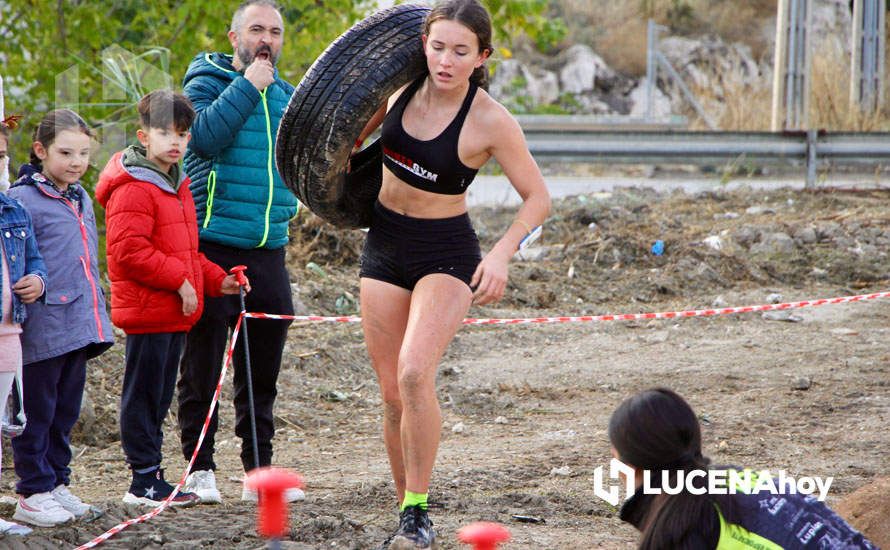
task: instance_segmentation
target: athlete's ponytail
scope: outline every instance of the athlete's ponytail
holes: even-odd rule
[[[701,429],[695,413],[684,399],[669,389],[658,388],[642,392],[624,401],[614,412],[609,423],[609,438],[619,460],[640,470],[649,470],[650,487],[661,487],[663,476],[671,488],[683,483],[683,491],[671,496],[665,492],[654,496],[638,527],[642,532],[640,550],[694,550],[715,546],[720,532],[719,511],[727,521],[737,523],[737,508],[731,495],[695,495],[687,491],[685,484],[688,472],[707,469],[711,461],[701,452]],[[705,477],[694,477],[694,487],[706,489],[708,481]]]
[[[429,35],[431,25],[436,21],[441,20],[456,21],[470,29],[477,37],[479,44],[479,52],[482,53],[487,51],[489,55],[493,52],[492,41],[492,27],[490,15],[484,6],[477,0],[443,0],[436,3],[424,21],[422,31],[423,35]],[[481,67],[475,68],[469,80],[487,91],[489,82],[487,66],[483,63]]]

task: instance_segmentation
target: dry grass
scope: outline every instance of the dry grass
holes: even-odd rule
[[[595,50],[601,53],[606,63],[620,72],[631,75],[641,75],[646,73],[646,49],[647,23],[642,19],[629,19],[618,25],[608,26],[607,30],[594,46]]]
[[[724,86],[724,95],[722,105],[722,112],[717,121],[718,128],[727,130],[750,131],[769,130],[771,122],[771,100],[772,94],[771,83],[766,82],[755,85],[747,85],[740,83],[729,84]]]
[[[311,213],[308,208],[302,207],[299,215],[290,223],[290,251],[289,258],[294,269],[302,269],[305,264],[312,262],[324,266],[334,265],[338,266],[355,264],[358,260],[364,240],[364,233],[357,230],[337,228]]]
[[[810,104],[809,109],[809,127],[831,131],[885,131],[890,129],[890,114],[887,109],[885,96],[884,108],[875,112],[867,112],[850,103],[850,73],[849,60],[844,53],[827,47],[813,57]],[[772,91],[771,75],[766,75],[755,83],[744,83],[730,74],[711,74],[712,81],[719,83],[719,87],[695,88],[693,92],[716,121],[719,128],[724,130],[765,131],[771,129]],[[704,122],[688,107],[685,113],[689,117],[693,128],[704,128]]]
[[[839,51],[829,49],[814,56],[812,70],[810,117],[810,127],[831,130],[864,131],[877,131],[890,129],[890,121],[886,108],[875,112],[865,112],[850,103],[850,72],[849,59]]]

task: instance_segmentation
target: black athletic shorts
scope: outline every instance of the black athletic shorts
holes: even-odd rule
[[[447,218],[427,219],[409,217],[390,210],[377,201],[374,206],[373,217],[363,249],[360,262],[360,276],[390,283],[412,291],[421,278],[430,274],[443,273],[456,277],[468,285],[481,259],[481,253],[478,239],[467,214]]]

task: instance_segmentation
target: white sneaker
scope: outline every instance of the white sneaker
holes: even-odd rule
[[[85,503],[78,497],[71,492],[66,485],[60,484],[51,493],[53,499],[76,518],[80,518],[87,514],[91,509],[90,505]]]
[[[13,518],[13,519],[41,527],[51,527],[72,521],[74,518],[73,514],[64,508],[53,498],[52,494],[48,492],[38,493],[26,498],[20,495]]]
[[[200,498],[200,504],[218,504],[222,502],[221,494],[217,488],[216,483],[215,475],[213,470],[198,470],[191,473],[187,476],[183,490],[189,492],[197,494]]]
[[[9,535],[22,536],[30,534],[33,530],[28,527],[4,520],[0,517],[0,535]]]
[[[291,503],[305,500],[305,495],[304,491],[298,488],[290,488],[285,491],[285,499],[287,503]],[[258,500],[257,492],[246,487],[243,487],[241,500],[249,502],[257,502]]]

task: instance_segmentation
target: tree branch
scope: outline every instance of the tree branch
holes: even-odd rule
[[[67,39],[65,26],[64,9],[64,0],[57,0],[57,26],[61,40],[63,51],[67,51]]]

